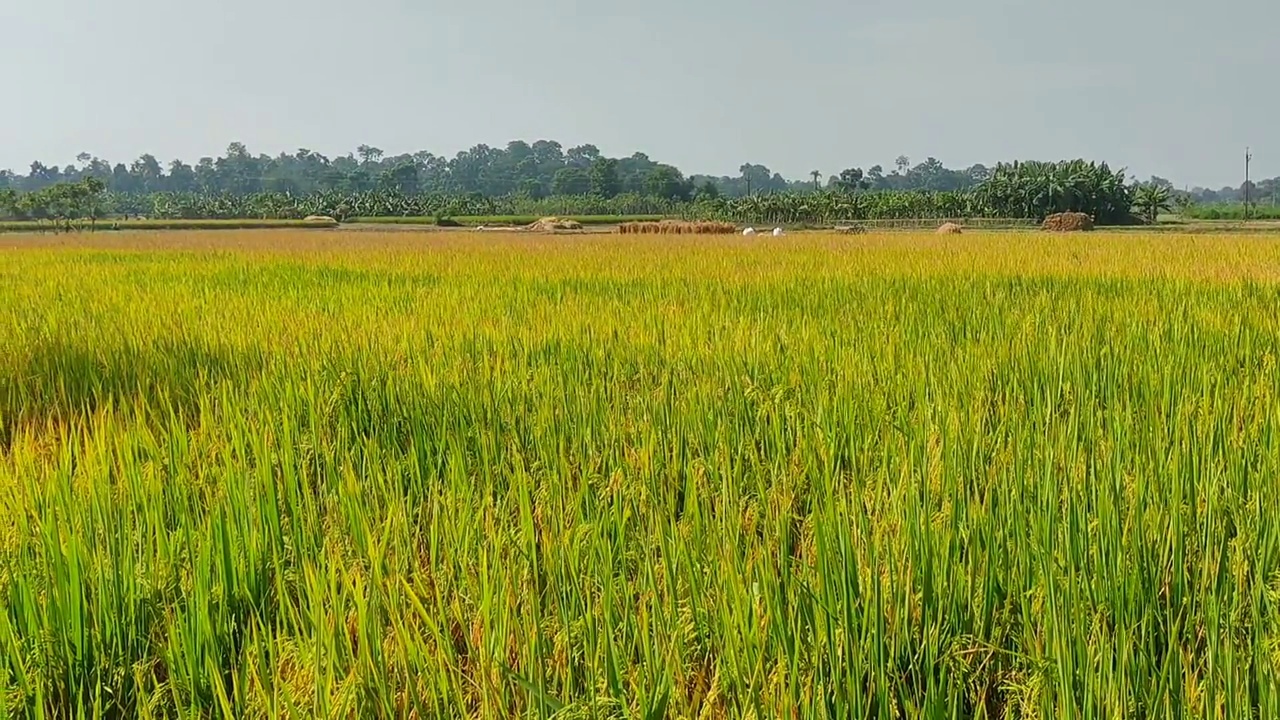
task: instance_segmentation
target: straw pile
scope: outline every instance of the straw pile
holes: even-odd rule
[[[688,222],[668,220],[657,222],[631,222],[618,225],[618,232],[622,234],[732,234],[736,233],[736,228],[732,223],[716,222]]]
[[[1090,231],[1094,229],[1093,219],[1086,213],[1059,213],[1047,216],[1042,224],[1042,230],[1050,232],[1071,232]]]
[[[549,232],[565,230],[580,230],[583,228],[582,224],[574,220],[554,217],[545,217],[525,227],[524,230],[539,232]]]
[[[1044,219],[1044,223],[1040,228],[1047,232],[1087,232],[1093,230],[1093,218],[1083,213],[1058,213]]]
[[[948,222],[940,226],[936,231],[937,234],[962,234],[963,231],[961,226],[955,223]]]

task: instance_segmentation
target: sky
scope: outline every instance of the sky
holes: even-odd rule
[[[0,65],[6,69],[0,117],[0,167],[24,172],[32,160],[65,166],[83,151],[120,163],[150,152],[163,161],[221,155],[232,140],[269,155],[305,147],[333,157],[368,143],[392,154],[425,150],[448,156],[481,142],[498,147],[513,139],[592,143],[614,157],[640,151],[689,173],[734,174],[743,162],[761,163],[790,178],[880,164],[889,169],[900,154],[917,163],[932,155],[950,168],[1015,159],[1103,159],[1144,179],[1155,173],[1183,185],[1238,186],[1243,180],[1244,148],[1253,147],[1253,178],[1280,176],[1280,95],[1272,91],[1280,47],[1271,37],[1280,20],[1280,2],[1239,0],[1228,7],[1190,0],[648,0],[628,3],[578,0],[225,0],[195,3],[166,0],[5,0],[0,3]]]

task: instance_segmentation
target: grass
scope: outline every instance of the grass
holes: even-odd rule
[[[92,225],[82,221],[77,224],[77,232],[90,232],[140,230],[228,230],[274,229],[331,228],[338,226],[335,222],[325,221],[254,219],[212,220],[160,219],[130,220],[104,219]],[[52,223],[35,221],[0,221],[0,233],[55,232]]]
[[[0,717],[225,717],[890,718],[1277,717],[1280,713],[1280,412],[1275,380],[1280,349],[1280,237],[994,234],[655,238],[248,232],[109,235],[77,242],[38,238],[0,253]]]
[[[451,216],[450,219],[464,226],[495,225],[527,225],[539,220],[542,216],[509,216]],[[585,225],[602,225],[634,222],[657,221],[664,218],[660,215],[597,215],[579,216],[575,215],[562,217],[575,220]],[[367,224],[432,225],[437,224],[437,218],[431,217],[357,217],[346,222]]]

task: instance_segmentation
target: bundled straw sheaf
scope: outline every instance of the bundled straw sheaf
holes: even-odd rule
[[[735,224],[724,222],[691,222],[668,220],[657,222],[636,222],[624,223],[618,227],[618,232],[622,234],[688,234],[711,235],[735,234],[737,230]]]

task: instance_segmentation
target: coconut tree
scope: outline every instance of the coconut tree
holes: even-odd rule
[[[822,175],[821,171],[815,170],[810,171],[810,175],[813,179],[814,185],[814,189],[816,190],[820,189],[820,182]]]

